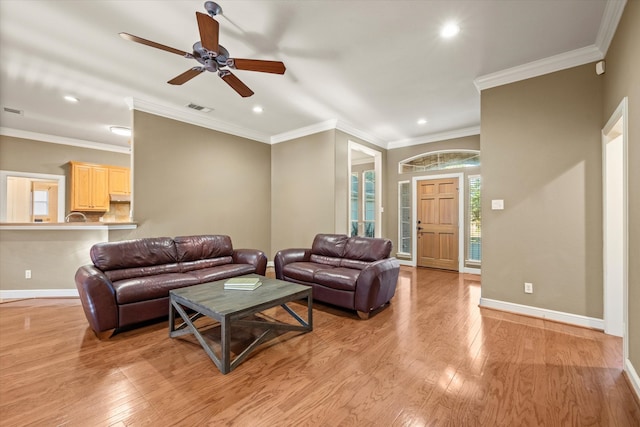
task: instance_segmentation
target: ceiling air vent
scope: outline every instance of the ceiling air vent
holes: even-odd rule
[[[212,109],[207,107],[202,106],[192,103],[190,103],[186,106],[189,108],[199,111],[207,113],[211,111],[212,111]]]
[[[21,115],[23,115],[23,111],[22,110],[6,107],[4,107],[4,112]]]

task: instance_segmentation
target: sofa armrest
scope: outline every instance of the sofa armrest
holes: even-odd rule
[[[267,259],[266,255],[262,251],[253,249],[238,249],[233,251],[233,255],[232,256],[234,264],[249,264],[254,266],[256,270],[256,274],[264,276],[266,271]]]
[[[373,262],[362,271],[357,280],[355,294],[355,310],[366,313],[387,303],[394,296],[399,274],[399,263],[397,259],[393,258],[388,258]]]
[[[84,312],[90,326],[98,337],[103,332],[118,328],[118,311],[115,294],[115,290],[111,282],[104,273],[93,265],[85,265],[78,269],[75,276],[75,281]]]
[[[276,278],[280,280],[284,280],[283,267],[290,263],[297,262],[302,262],[309,261],[311,253],[311,249],[295,248],[287,249],[281,250],[277,252],[274,258],[274,263]]]

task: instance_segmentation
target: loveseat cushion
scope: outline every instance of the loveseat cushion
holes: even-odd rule
[[[344,258],[369,262],[376,261],[382,259],[388,258],[392,249],[392,245],[391,240],[379,238],[368,238],[355,236],[350,238],[349,238],[345,245]]]
[[[198,235],[196,236],[179,236],[174,238],[178,261],[185,262],[214,258],[229,256],[233,256],[233,248],[231,238],[225,235]]]
[[[342,259],[342,258],[335,257],[331,257],[323,255],[311,254],[310,257],[310,262],[332,266],[336,267],[340,266]]]
[[[153,276],[149,276],[133,278],[118,281],[113,283],[116,296],[116,300],[118,304],[125,304],[142,301],[165,297],[169,297],[169,291],[173,289],[198,284],[198,279],[190,274],[178,273],[170,273]]]
[[[311,250],[311,253],[317,255],[321,255],[329,257],[336,257],[340,258],[343,257],[346,243],[349,238],[347,235],[339,234],[318,234],[314,239]]]
[[[326,265],[309,262],[293,262],[295,263],[288,264],[284,266],[283,271],[285,279],[289,278],[306,282],[313,282],[316,272],[323,269],[332,268]]]
[[[337,267],[339,268],[324,269],[316,272],[314,278],[315,283],[331,288],[351,291],[355,291],[356,283],[359,275],[361,271],[349,268],[345,268]]]
[[[95,244],[90,250],[90,256],[94,265],[99,269],[103,271],[141,267],[154,266],[175,263],[177,260],[176,249],[173,239],[166,237],[159,237],[157,238],[146,238],[116,242],[106,242]]]

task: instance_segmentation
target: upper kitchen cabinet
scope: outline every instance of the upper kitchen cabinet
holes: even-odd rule
[[[103,165],[99,165],[80,162],[70,162],[71,168],[71,184],[70,211],[105,211],[109,210],[109,168]]]
[[[130,186],[130,169],[123,167],[109,166],[108,169],[109,178],[108,191],[109,194],[122,194],[127,195],[131,193]]]

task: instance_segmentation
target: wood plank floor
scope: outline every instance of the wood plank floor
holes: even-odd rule
[[[478,308],[480,285],[478,276],[403,267],[396,295],[390,306],[363,322],[353,313],[318,304],[314,304],[314,331],[308,334],[288,333],[271,339],[228,375],[222,375],[191,335],[170,340],[166,321],[125,332],[101,342],[89,331],[78,299],[26,300],[0,303],[0,426],[110,426],[230,425],[243,426],[640,426],[640,408],[622,374],[621,340],[596,331]],[[285,312],[280,308],[268,311],[269,316],[280,318]],[[291,304],[298,312],[305,313],[303,304]]]

